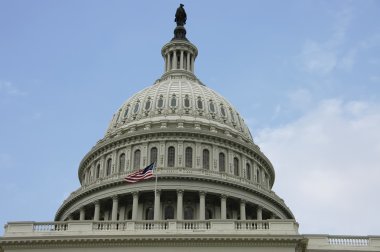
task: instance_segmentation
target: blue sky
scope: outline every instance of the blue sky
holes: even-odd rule
[[[359,0],[355,1],[220,1],[183,1],[188,15],[187,29],[188,38],[200,49],[195,68],[196,74],[201,81],[227,98],[239,111],[249,126],[256,142],[271,160],[276,170],[275,190],[292,209],[303,233],[358,234],[380,234],[379,201],[380,179],[380,16],[380,1]],[[0,0],[0,200],[0,223],[23,220],[46,221],[53,220],[55,212],[64,199],[79,186],[77,170],[80,160],[104,134],[113,114],[123,102],[136,92],[153,83],[163,73],[163,60],[160,54],[161,47],[172,38],[175,9],[179,6],[179,1],[96,1]]]

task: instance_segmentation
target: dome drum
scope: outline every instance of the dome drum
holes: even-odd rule
[[[129,134],[123,135],[110,139],[98,147],[96,147],[88,153],[81,163],[78,175],[82,185],[90,184],[96,182],[96,180],[106,177],[112,174],[128,174],[134,170],[139,169],[155,161],[160,168],[174,168],[173,173],[177,173],[175,169],[187,168],[195,170],[202,170],[220,173],[224,173],[254,182],[258,182],[270,189],[274,182],[274,171],[272,165],[261,152],[253,148],[249,148],[243,143],[225,137],[223,138],[216,134],[212,135],[196,130],[192,132],[185,128],[172,131],[169,127],[166,132],[161,128],[156,131],[152,128],[147,132],[146,130],[141,132],[135,131],[134,137]],[[174,147],[174,152],[173,163],[169,164],[169,147]],[[138,163],[136,160],[135,152],[140,151]],[[109,171],[106,170],[108,160],[111,160],[112,167],[107,167]],[[206,150],[209,152],[207,160],[207,165],[204,155]],[[123,161],[120,160],[122,154]],[[186,151],[191,150],[190,154]]]

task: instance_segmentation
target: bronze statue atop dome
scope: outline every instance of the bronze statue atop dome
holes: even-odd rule
[[[186,23],[187,17],[185,9],[182,7],[185,5],[181,4],[180,3],[180,7],[177,8],[175,16],[175,21],[177,24],[177,26],[184,26]]]

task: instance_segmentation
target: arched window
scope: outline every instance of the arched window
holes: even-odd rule
[[[166,206],[164,212],[164,218],[165,220],[170,219],[174,219],[174,207],[172,206]]]
[[[208,169],[206,170],[210,169],[210,158],[209,151],[208,149],[204,149],[203,152],[203,169]]]
[[[123,172],[125,168],[125,155],[123,152],[119,157],[119,172]]]
[[[205,219],[208,220],[213,218],[213,215],[211,209],[206,209],[205,215]]]
[[[199,98],[198,96],[197,104],[197,108],[201,110],[203,109],[203,103],[200,96]]]
[[[150,153],[150,163],[157,162],[157,155],[158,151],[156,147],[152,147],[154,148],[151,148]]]
[[[176,107],[177,105],[177,100],[175,95],[173,95],[170,102],[170,106],[172,107]]]
[[[188,95],[186,95],[184,101],[184,106],[185,108],[189,108],[190,106],[190,101]]]
[[[125,109],[124,114],[124,118],[127,118],[129,110],[129,106]]]
[[[107,161],[106,173],[106,177],[107,176],[111,175],[112,164],[112,160],[110,157]]]
[[[234,160],[234,174],[235,176],[239,176],[239,162],[238,158],[235,157]]]
[[[149,97],[145,104],[145,109],[146,111],[150,110],[151,104],[151,100]]]
[[[135,170],[140,169],[140,162],[141,152],[139,149],[135,151],[134,154],[134,165],[133,167]]]
[[[167,164],[168,162],[168,167],[174,167],[175,163],[175,148],[172,146],[168,148],[168,159]]]
[[[187,220],[192,220],[194,217],[194,211],[192,207],[188,206],[186,208],[185,206],[184,213],[184,219]]]
[[[226,117],[226,114],[224,106],[223,107],[222,103],[220,109],[222,117]]]
[[[187,147],[185,150],[185,167],[190,168],[192,168],[193,155],[193,151],[191,147]]]
[[[248,180],[251,180],[251,168],[249,163],[247,163],[246,166],[246,176]]]
[[[215,113],[215,106],[213,101],[210,101],[209,106],[209,108],[211,113]]]
[[[261,179],[260,178],[260,171],[258,168],[256,171],[256,182],[259,183],[260,183]]]
[[[219,171],[221,172],[225,172],[225,154],[221,152],[220,154],[219,152]]]
[[[157,105],[158,108],[163,108],[163,102],[164,104],[163,97],[162,95],[161,95],[158,100]]]
[[[100,164],[97,164],[96,170],[96,174],[95,175],[97,180],[100,176]]]
[[[148,220],[153,220],[154,216],[154,211],[153,207],[148,207],[146,210],[145,215],[145,219]]]
[[[137,103],[135,105],[133,113],[137,114],[136,113],[138,112],[140,104],[138,100]]]

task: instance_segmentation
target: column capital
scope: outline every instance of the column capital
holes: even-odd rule
[[[182,189],[177,189],[177,194],[183,195],[184,194],[184,190]]]
[[[221,194],[220,197],[222,199],[227,199],[227,195],[225,194]]]
[[[135,197],[139,195],[139,191],[136,191],[132,192],[133,197]]]
[[[95,205],[100,205],[100,200],[96,200],[92,203]]]
[[[207,193],[204,191],[199,191],[199,195],[201,196],[205,196]]]
[[[240,204],[246,204],[246,200],[242,199],[240,200]]]
[[[112,200],[115,201],[119,199],[119,196],[118,195],[114,195],[113,197],[112,195]]]

